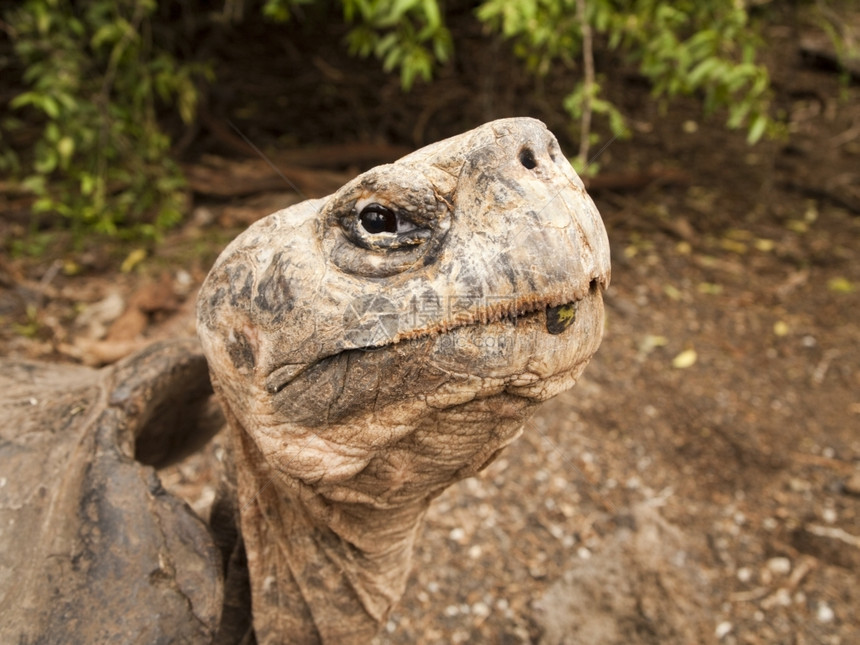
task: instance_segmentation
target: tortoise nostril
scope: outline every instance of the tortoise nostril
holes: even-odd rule
[[[523,166],[527,169],[532,170],[538,165],[533,152],[530,148],[526,147],[520,151],[519,156],[519,160]]]

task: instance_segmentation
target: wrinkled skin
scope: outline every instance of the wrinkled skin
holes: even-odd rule
[[[234,241],[216,262],[199,295],[198,329],[215,387],[232,430],[242,533],[248,560],[255,636],[260,643],[299,642],[352,643],[371,639],[404,591],[413,545],[429,502],[446,487],[481,470],[516,436],[539,403],[572,386],[599,345],[603,324],[602,291],[609,283],[609,251],[605,231],[596,209],[550,133],[539,121],[507,118],[422,149],[396,162],[364,173],[328,198],[305,202],[261,220]]]

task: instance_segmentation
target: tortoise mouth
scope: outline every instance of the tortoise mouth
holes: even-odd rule
[[[265,380],[265,388],[269,394],[277,394],[293,380],[312,367],[331,360],[340,354],[352,352],[380,352],[401,343],[443,336],[462,330],[497,324],[516,326],[536,322],[536,318],[543,316],[545,329],[548,334],[556,336],[563,334],[575,323],[580,304],[587,298],[597,296],[604,289],[605,281],[594,277],[584,289],[569,291],[553,297],[514,299],[470,311],[457,312],[436,325],[399,329],[400,312],[394,311],[372,311],[356,312],[357,319],[345,346],[308,364],[301,363],[281,365],[270,372]]]
[[[594,278],[589,281],[587,289],[569,291],[553,297],[530,297],[522,299],[515,298],[493,305],[482,307],[474,311],[463,311],[452,314],[444,321],[433,326],[402,330],[390,336],[388,342],[372,343],[358,349],[374,350],[403,340],[411,340],[439,334],[449,333],[463,327],[488,324],[507,321],[513,322],[546,312],[546,332],[555,335],[561,334],[570,327],[575,320],[579,303],[587,297],[596,294],[605,288],[605,280]]]

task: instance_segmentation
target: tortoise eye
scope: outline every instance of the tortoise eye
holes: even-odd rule
[[[383,251],[412,248],[420,245],[432,235],[432,227],[416,224],[413,217],[420,218],[422,214],[409,212],[396,206],[383,205],[378,202],[366,199],[356,203],[341,216],[340,226],[348,239],[357,246],[368,250]]]
[[[393,211],[377,203],[372,203],[362,209],[359,215],[359,221],[366,232],[370,234],[391,233],[398,233],[398,217]]]
[[[366,187],[360,186],[360,190],[352,189],[329,205],[325,215],[326,239],[334,241],[331,248],[332,259],[336,266],[345,272],[358,275],[384,277],[396,274],[416,265],[429,248],[438,248],[449,228],[451,215],[447,202],[439,203],[436,196],[409,191],[396,195],[370,193]],[[434,240],[436,245],[427,245]]]

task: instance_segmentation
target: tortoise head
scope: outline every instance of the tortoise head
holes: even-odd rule
[[[217,261],[200,292],[198,329],[217,389],[230,410],[270,461],[304,481],[341,481],[358,473],[379,455],[411,434],[431,412],[457,410],[465,418],[505,420],[506,430],[478,433],[467,450],[441,450],[463,475],[481,468],[487,457],[514,436],[534,404],[570,387],[599,345],[602,329],[602,292],[610,280],[608,240],[598,212],[552,134],[537,120],[519,118],[495,121],[361,174],[328,198],[304,202],[260,220],[230,244]],[[450,441],[447,431],[425,441]]]

